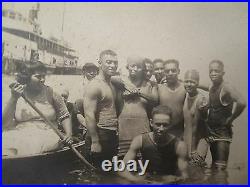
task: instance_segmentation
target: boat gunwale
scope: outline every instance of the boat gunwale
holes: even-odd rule
[[[28,158],[33,158],[43,156],[53,155],[53,154],[67,151],[71,148],[68,146],[66,146],[61,149],[54,151],[53,151],[42,153],[27,155],[22,155],[12,156],[2,155],[2,161],[7,160]],[[83,141],[73,144],[73,147],[76,148],[83,146],[85,143],[85,141]]]

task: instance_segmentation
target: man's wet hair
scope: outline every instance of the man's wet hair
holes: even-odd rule
[[[87,72],[87,69],[94,68],[98,71],[96,72],[99,72],[99,68],[93,63],[89,62],[85,64],[82,68],[82,72],[85,73],[86,70]]]
[[[172,110],[167,106],[162,105],[158,105],[158,106],[153,108],[152,112],[152,116],[154,116],[156,114],[164,114],[170,116],[170,119],[172,119]]]
[[[145,64],[149,63],[148,64],[154,65],[153,64],[152,60],[148,58],[144,58],[143,63]]]
[[[190,79],[195,80],[199,83],[200,78],[199,73],[197,70],[193,69],[189,70],[187,70],[184,75],[184,80],[186,80],[186,78],[192,78]]]
[[[173,63],[173,65],[174,63],[179,70],[179,61],[175,59],[168,59],[170,60],[166,60],[164,64],[164,65],[171,64]]]
[[[159,62],[163,64],[164,64],[164,60],[163,60],[159,58],[154,60],[153,61],[153,65],[154,65]]]
[[[212,64],[216,63],[217,64],[221,67],[222,70],[224,70],[224,63],[222,61],[218,60],[212,60],[209,64],[209,66]]]
[[[136,65],[141,67],[143,72],[144,71],[146,70],[146,65],[143,60],[139,62],[134,63],[136,64]],[[126,67],[128,69],[130,63],[127,62]]]
[[[104,57],[103,56],[107,55],[116,56],[118,55],[113,51],[109,49],[107,50],[105,50],[101,52],[99,56],[99,60],[100,60]]]

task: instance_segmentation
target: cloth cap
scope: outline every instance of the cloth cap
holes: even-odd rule
[[[190,70],[186,71],[186,72],[184,76],[184,80],[192,80],[198,83],[199,81],[199,72],[198,71],[193,69],[194,70]]]

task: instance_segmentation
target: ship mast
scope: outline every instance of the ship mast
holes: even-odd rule
[[[65,65],[64,58],[64,36],[63,38],[64,32],[64,23],[65,9],[65,1],[63,4],[63,11],[62,24],[62,29],[61,27],[62,31],[62,35],[61,37],[63,49],[62,51],[63,53],[62,57],[63,55],[63,67]]]

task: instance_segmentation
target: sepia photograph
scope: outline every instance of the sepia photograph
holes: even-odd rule
[[[186,184],[248,184],[248,7],[248,3],[214,3],[134,2],[2,2],[2,184]]]

